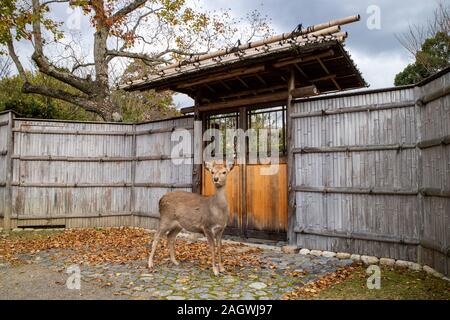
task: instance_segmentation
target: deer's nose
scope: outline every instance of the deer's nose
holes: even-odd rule
[[[214,182],[218,182],[219,181],[219,177],[214,177]]]

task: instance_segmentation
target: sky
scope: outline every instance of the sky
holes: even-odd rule
[[[237,17],[243,17],[247,13],[255,9],[268,16],[275,34],[292,31],[298,24],[302,24],[304,27],[360,13],[361,21],[343,26],[342,30],[348,32],[348,37],[345,42],[345,46],[366,81],[373,89],[393,86],[394,76],[414,60],[395,37],[408,30],[409,25],[418,24],[426,24],[427,20],[431,18],[435,9],[440,1],[445,2],[449,0],[313,0],[215,0],[187,0],[188,2],[207,10],[224,9],[230,9],[231,14]],[[52,13],[60,17],[66,17],[65,26],[75,23],[79,24],[81,42],[88,48],[92,48],[92,32],[83,27],[90,22],[82,15],[81,20],[73,19],[74,15],[62,5],[55,5],[56,10]],[[176,95],[174,101],[178,107],[192,106],[193,101],[189,98],[182,95]],[[30,47],[18,50],[26,56],[32,51]]]

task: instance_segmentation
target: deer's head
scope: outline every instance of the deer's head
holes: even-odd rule
[[[219,163],[214,160],[211,162],[205,162],[205,166],[208,171],[212,174],[212,178],[214,186],[218,188],[225,186],[227,177],[229,173],[230,173],[234,166],[234,163],[224,162],[226,163]]]

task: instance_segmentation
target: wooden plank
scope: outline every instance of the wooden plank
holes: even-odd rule
[[[12,182],[12,186],[16,187],[27,188],[123,188],[132,186],[132,182],[114,183],[42,183],[20,182]]]
[[[155,129],[140,131],[132,132],[134,131],[103,131],[81,130],[43,130],[35,129],[15,128],[14,127],[13,132],[32,134],[65,135],[77,135],[84,136],[82,135],[103,136],[126,136],[143,135],[147,135],[172,132],[176,130],[192,130],[192,127],[178,127],[172,126],[168,128]]]
[[[330,74],[322,77],[311,79],[308,80],[313,83],[315,82],[319,82],[323,81],[332,80],[336,78],[337,77],[336,74]]]
[[[271,65],[274,66],[272,67],[279,68],[287,66],[298,63],[311,61],[322,58],[329,57],[333,56],[335,54],[333,50],[331,49],[329,50],[318,54],[295,58],[294,59],[290,58],[280,60]]]
[[[313,153],[320,153],[341,152],[351,152],[374,151],[379,151],[396,150],[400,151],[410,149],[415,149],[417,145],[413,144],[380,144],[376,145],[352,145],[348,146],[316,147],[311,147],[293,148],[293,152],[302,154]]]
[[[13,170],[13,161],[11,157],[14,152],[14,135],[13,131],[14,123],[14,114],[10,112],[8,115],[8,121],[7,144],[7,151],[5,162],[6,160],[6,179],[5,190],[6,188],[5,197],[5,201],[3,221],[3,228],[8,232],[11,228],[11,220],[13,213],[13,192],[12,188]]]
[[[450,135],[449,135],[438,138],[430,139],[421,141],[417,143],[418,148],[423,149],[444,145],[449,145],[450,143]]]
[[[78,214],[73,214],[69,216],[60,217],[56,216],[54,216],[50,219],[62,219],[69,218],[74,219],[81,218],[79,219],[106,217],[117,217],[130,216],[134,215],[130,212],[114,212],[110,213],[106,212],[104,213],[100,213]],[[23,214],[19,214],[17,218],[14,219],[21,220],[35,220],[48,219],[44,216],[36,216]]]
[[[313,112],[309,112],[293,113],[291,118],[299,118],[320,117],[330,115],[343,114],[359,112],[376,112],[382,110],[386,110],[400,108],[414,107],[414,101],[402,101],[400,102],[393,102],[387,103],[366,105],[356,106],[344,106],[340,108],[336,109],[325,109],[318,111]]]
[[[192,192],[200,194],[202,192],[201,188],[202,184],[202,178],[203,150],[203,136],[205,121],[204,115],[200,114],[200,108],[202,96],[201,90],[198,90],[195,97],[194,124],[197,127],[194,129],[193,140],[193,149],[194,156],[193,160],[192,185]],[[199,121],[202,121],[200,126]]]
[[[293,228],[297,225],[296,218],[297,214],[296,199],[294,187],[296,185],[294,172],[295,160],[293,150],[295,144],[293,120],[291,116],[293,109],[293,97],[292,93],[295,87],[295,72],[291,68],[287,91],[288,92],[286,110],[286,129],[287,135],[286,140],[288,161],[287,162],[287,193],[288,199],[287,214],[288,222],[287,239],[290,244],[294,245],[296,242],[296,236]]]
[[[201,113],[202,112],[225,109],[250,105],[255,105],[261,103],[269,102],[286,101],[289,92],[285,91],[273,93],[260,95],[254,97],[250,97],[228,101],[218,102],[213,103],[204,105],[198,108]],[[299,97],[304,97],[310,95],[316,95],[318,92],[316,86],[307,86],[302,88],[298,88],[292,87],[292,98]],[[192,112],[193,110],[186,108],[184,112]]]
[[[270,165],[251,164],[246,167],[247,172],[246,187],[247,192],[242,194],[247,198],[246,204],[247,218],[247,230],[259,231],[267,233],[271,233],[286,234],[288,227],[288,211],[287,172],[287,164],[278,164],[278,170],[276,174],[268,175],[262,175],[260,169],[267,169]]]
[[[241,183],[240,190],[241,197],[240,198],[241,203],[240,204],[241,211],[240,214],[240,219],[239,223],[240,227],[241,235],[247,238],[248,222],[248,213],[247,200],[249,196],[247,188],[247,152],[248,148],[247,143],[247,139],[244,139],[238,143],[241,143],[245,145],[241,148],[241,153],[243,152],[245,154],[238,154],[238,162],[242,169],[240,172],[241,173],[240,182]],[[243,132],[247,132],[248,126],[248,116],[246,108],[242,107],[239,112],[239,124],[238,122],[239,129],[243,129]]]
[[[139,136],[140,135],[148,135],[162,133],[167,133],[172,132],[178,130],[193,130],[193,127],[188,126],[188,127],[173,126],[169,126],[169,127],[154,129],[153,129],[138,131],[135,132],[135,135]]]
[[[421,243],[418,239],[395,236],[382,235],[374,233],[346,232],[341,232],[334,230],[319,229],[303,228],[295,228],[295,232],[301,234],[307,234],[323,236],[350,239],[364,240],[381,242],[394,243],[414,245],[418,245]]]
[[[448,95],[450,95],[450,85],[446,85],[439,89],[430,93],[428,93],[419,98],[416,103],[420,106],[424,106],[429,103],[435,100],[439,99]]]
[[[131,149],[132,156],[135,160],[132,162],[131,167],[131,184],[132,182],[130,193],[130,198],[129,209],[130,213],[135,211],[134,203],[135,205],[136,197],[136,192],[135,188],[136,178],[136,169],[137,163],[136,158],[137,160],[137,137],[135,134],[133,137]],[[136,132],[136,125],[133,125],[133,132]]]
[[[395,195],[402,196],[417,195],[420,191],[417,189],[406,189],[382,188],[384,189],[378,188],[366,188],[350,187],[352,188],[346,187],[321,187],[299,186],[295,186],[294,189],[299,192],[310,192],[327,194],[328,193],[338,193],[355,194],[378,195]]]
[[[221,80],[228,79],[250,74],[260,73],[265,71],[265,65],[262,65],[254,67],[248,68],[243,68],[228,72],[217,74],[213,76],[207,77],[203,77],[199,80],[190,81],[186,83],[177,85],[177,89],[183,89],[203,84],[209,84],[215,81],[219,81]]]
[[[178,159],[187,159],[192,158],[192,155],[186,155],[175,157],[171,155],[138,156],[120,157],[83,157],[61,156],[21,156],[16,154],[12,156],[12,160],[29,161],[37,161],[60,162],[97,162],[101,163],[116,162],[120,163],[124,162],[147,161],[169,160]]]
[[[134,186],[136,187],[155,188],[167,188],[171,189],[180,188],[191,188],[194,186],[191,184],[169,183],[135,183]]]
[[[35,134],[58,135],[78,135],[83,136],[81,135],[103,136],[132,136],[134,133],[130,131],[102,131],[80,130],[46,130],[32,129],[28,129],[21,127],[23,128],[14,128],[12,132],[31,134]]]

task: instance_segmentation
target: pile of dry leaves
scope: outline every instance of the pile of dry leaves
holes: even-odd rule
[[[87,264],[92,265],[106,263],[127,263],[148,258],[153,235],[144,229],[136,228],[122,227],[120,228],[90,229],[70,229],[45,238],[28,240],[22,239],[13,239],[9,237],[0,240],[0,259],[12,262],[17,261],[17,254],[33,253],[53,249],[59,249],[58,254],[65,257],[70,263]],[[177,239],[175,247],[178,260],[198,262],[200,266],[206,268],[210,266],[210,250],[206,242],[202,241],[192,242],[181,239]],[[242,251],[243,244],[223,244],[223,258],[225,266],[240,267],[246,265],[256,266],[260,264],[260,249],[254,248],[248,248]],[[159,263],[168,256],[167,241],[161,240],[155,256],[155,262]]]
[[[321,291],[330,287],[341,283],[345,280],[351,277],[354,273],[355,267],[350,266],[341,268],[335,272],[327,274],[315,281],[307,284],[305,286],[296,288],[295,290],[283,296],[283,300],[297,299],[302,298],[310,298],[318,295]]]

